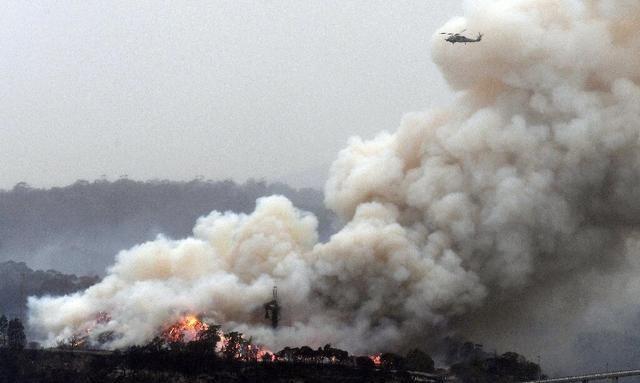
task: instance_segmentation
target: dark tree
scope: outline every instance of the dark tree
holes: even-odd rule
[[[406,368],[413,371],[432,372],[434,371],[434,361],[429,355],[418,349],[413,349],[407,354],[406,359]]]
[[[527,361],[524,357],[514,352],[507,352],[499,356],[489,356],[482,358],[467,358],[467,360],[454,364],[450,368],[451,372],[457,376],[459,380],[465,383],[500,383],[535,380],[542,377],[540,366],[535,363]]]
[[[156,336],[148,343],[144,346],[144,351],[152,353],[157,353],[161,351],[167,347],[167,343],[166,343],[165,339],[162,338],[158,336]]]
[[[189,350],[190,351],[207,354],[215,355],[217,345],[221,339],[219,330],[221,326],[209,324],[207,328],[200,331],[197,335],[196,339],[192,341],[187,345]]]
[[[397,354],[393,353],[383,353],[381,356],[382,368],[390,370],[404,370],[406,365],[406,359],[401,356]]]
[[[326,344],[323,349],[322,356],[329,359],[330,361],[344,363],[349,357],[348,352],[340,349],[334,348],[329,344]]]
[[[372,370],[376,367],[373,361],[370,357],[366,356],[357,356],[355,362],[357,367],[369,371],[367,370]]]
[[[236,359],[239,355],[241,348],[243,340],[242,338],[242,334],[238,332],[232,332],[225,334],[225,338],[226,342],[222,351],[223,355],[224,355],[225,359],[230,360]]]
[[[7,316],[2,315],[1,317],[0,315],[0,347],[5,347],[7,343],[7,339],[8,321],[6,317]]]
[[[494,364],[495,364],[496,373],[500,375],[511,376],[518,380],[533,380],[538,378],[541,374],[540,366],[535,363],[527,361],[523,356],[513,352],[506,352],[495,360]]]
[[[315,351],[309,347],[307,346],[303,346],[299,349],[298,354],[298,358],[302,361],[306,363],[312,362],[315,361],[317,355]]]
[[[26,337],[24,332],[24,328],[21,321],[18,318],[8,321],[7,334],[7,342],[10,349],[15,350],[20,350],[24,349],[26,342]]]
[[[288,346],[283,349],[279,351],[275,354],[277,358],[287,361],[292,361],[294,360],[294,356],[297,352],[296,349],[293,349]]]
[[[258,359],[258,349],[252,342],[252,337],[247,340],[241,337],[240,352],[240,360],[247,362],[256,362]]]
[[[269,353],[270,352],[266,352],[262,355],[261,360],[263,362],[272,362],[273,360],[273,354]]]
[[[85,347],[87,342],[88,336],[80,333],[76,333],[65,339],[58,342],[57,348],[62,349],[67,349],[71,350],[76,349],[81,349]]]

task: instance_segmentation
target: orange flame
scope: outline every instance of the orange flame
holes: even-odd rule
[[[199,333],[204,330],[208,329],[208,325],[202,322],[194,315],[187,315],[178,322],[172,325],[163,332],[162,336],[169,342],[189,342],[197,339]]]
[[[228,340],[224,334],[221,331],[219,335],[220,339],[216,346],[216,350],[214,350],[218,353],[221,353],[226,347],[228,343]]]
[[[197,340],[201,332],[210,328],[206,323],[200,321],[196,315],[187,315],[163,331],[162,336],[166,341],[171,343],[178,342],[186,343]],[[238,349],[236,353],[233,357],[238,360],[251,361],[277,361],[277,356],[273,352],[262,345],[256,345],[251,343],[251,339],[247,340],[241,335],[241,341]],[[229,343],[229,340],[224,333],[219,333],[220,339],[216,346],[215,352],[219,353],[223,353]]]
[[[275,354],[271,351],[263,346],[256,346],[257,348],[257,354],[256,352],[258,362],[271,362],[276,361],[277,358]]]
[[[238,360],[253,361],[263,362],[276,361],[277,357],[274,352],[262,345],[257,345],[247,342],[240,347],[234,358]],[[220,340],[217,345],[215,352],[222,353],[227,346],[229,341],[227,337],[222,332],[220,335]],[[241,339],[245,340],[243,335]]]
[[[369,357],[373,362],[376,367],[379,367],[382,363],[381,354],[379,353],[371,355]]]

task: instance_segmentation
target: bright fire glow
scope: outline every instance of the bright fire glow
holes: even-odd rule
[[[163,337],[169,342],[189,342],[197,339],[199,333],[204,330],[208,329],[208,324],[201,322],[195,315],[188,315],[168,328],[163,333]]]
[[[267,361],[276,361],[277,357],[274,352],[262,345],[256,345],[249,343],[245,343],[239,347],[237,354],[236,354],[234,359],[250,361],[252,360],[260,362]],[[220,338],[216,348],[216,352],[223,353],[229,342],[228,338],[223,333],[219,334]],[[244,340],[244,335],[242,339]]]
[[[162,336],[166,341],[171,343],[176,342],[187,343],[198,339],[199,334],[210,327],[207,324],[201,321],[194,315],[187,315],[163,331]],[[273,361],[277,360],[276,355],[270,350],[261,345],[252,344],[250,339],[248,340],[242,337],[239,344],[234,358],[238,360],[251,361]],[[220,338],[216,346],[215,352],[222,354],[229,344],[229,339],[221,332],[219,334]]]
[[[373,361],[374,365],[378,367],[379,366],[382,364],[381,355],[381,354],[377,353],[379,354],[370,355],[369,358]]]
[[[266,361],[274,361],[277,359],[274,353],[262,346],[256,346],[258,347],[257,352],[257,359],[259,362]]]

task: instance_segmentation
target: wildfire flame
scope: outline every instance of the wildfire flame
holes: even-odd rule
[[[189,342],[197,339],[199,333],[204,330],[208,329],[208,325],[202,322],[194,315],[187,315],[176,323],[164,330],[162,336],[169,342]]]
[[[382,363],[381,354],[377,353],[378,354],[369,355],[369,357],[373,362],[376,367],[382,366],[381,365]]]
[[[272,362],[277,360],[277,356],[274,353],[263,346],[256,346],[258,347],[256,355],[257,355],[257,360],[260,362]]]
[[[277,360],[277,357],[274,352],[262,345],[258,345],[248,344],[248,351],[245,357],[248,360],[254,360],[260,362],[272,362]]]
[[[224,334],[224,333],[221,332],[219,335],[220,339],[217,345],[216,346],[216,350],[214,350],[218,353],[221,353],[226,347],[228,343],[228,340]]]
[[[186,343],[198,340],[202,332],[209,329],[209,325],[199,320],[197,316],[193,315],[187,315],[172,325],[166,328],[162,333],[162,337],[169,343]],[[234,359],[248,361],[273,361],[277,360],[277,356],[273,352],[262,345],[253,344],[250,339],[246,340],[241,333],[239,343],[234,347],[235,351]],[[215,351],[220,354],[224,353],[229,344],[230,340],[224,333],[220,332],[219,335],[220,338],[216,346]],[[238,342],[237,337],[235,342]]]

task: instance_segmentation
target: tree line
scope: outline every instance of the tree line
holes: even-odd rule
[[[14,351],[18,351],[24,349],[26,342],[24,327],[20,319],[14,318],[9,320],[5,315],[0,315],[0,348],[7,348]]]
[[[507,352],[500,354],[486,352],[481,344],[448,338],[444,341],[446,345],[445,361],[449,366],[450,373],[454,375],[463,382],[470,383],[502,383],[537,380],[547,377],[542,373],[541,366],[514,352]]]
[[[327,238],[333,231],[334,215],[324,207],[322,192],[314,189],[296,189],[284,184],[252,180],[239,184],[230,180],[218,181],[198,179],[187,182],[156,180],[142,182],[124,178],[115,181],[99,180],[92,181],[80,180],[68,186],[44,189],[32,187],[24,183],[18,184],[10,190],[0,190],[0,261],[9,260],[26,262],[31,268],[46,269],[54,268],[65,273],[86,274],[100,274],[113,262],[114,256],[118,251],[155,238],[159,233],[175,239],[190,235],[198,217],[208,214],[213,210],[248,213],[254,210],[256,198],[276,194],[287,196],[298,208],[314,213],[318,217],[320,237]]]
[[[62,295],[71,293],[85,289],[94,284],[99,280],[97,276],[77,276],[73,274],[64,274],[54,270],[33,270],[22,262],[6,261],[8,262],[0,262],[0,311],[6,315],[14,317],[21,317],[21,314],[26,312],[26,303],[28,296],[57,295]]]
[[[3,314],[0,318],[0,383],[24,380],[47,381],[94,381],[149,382],[161,380],[169,382],[175,380],[187,381],[198,376],[207,376],[224,381],[224,376],[232,380],[264,381],[305,376],[313,380],[327,380],[359,382],[412,381],[412,373],[438,373],[440,377],[454,376],[462,383],[508,383],[543,378],[540,366],[511,351],[500,355],[485,352],[481,345],[470,342],[448,340],[444,356],[450,370],[436,370],[433,358],[421,349],[412,349],[405,355],[389,352],[373,355],[356,356],[329,344],[315,349],[309,346],[287,347],[272,353],[255,344],[252,339],[237,331],[223,332],[218,324],[205,325],[190,342],[180,336],[172,338],[157,336],[148,343],[110,352],[87,350],[86,343],[67,340],[54,349],[25,349],[26,341],[23,325],[19,318],[9,319]]]

